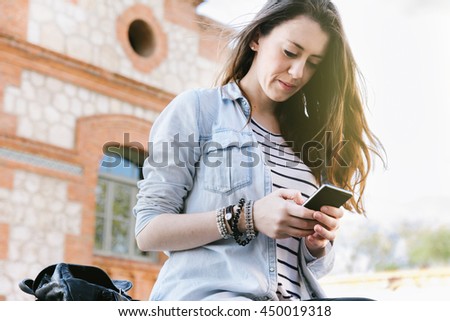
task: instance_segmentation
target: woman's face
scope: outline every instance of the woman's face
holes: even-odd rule
[[[323,31],[318,23],[306,16],[298,16],[279,25],[272,30],[268,35],[262,36],[252,42],[250,46],[256,53],[251,67],[248,74],[244,78],[251,79],[251,83],[261,88],[254,88],[274,102],[282,102],[287,100],[300,90],[311,78],[325,55],[329,38],[328,34]]]

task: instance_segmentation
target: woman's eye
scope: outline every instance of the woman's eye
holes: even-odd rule
[[[284,50],[284,54],[288,57],[290,58],[294,58],[298,56],[294,53],[287,50]]]
[[[319,65],[310,61],[306,62],[309,64],[311,68],[316,69],[318,66]]]

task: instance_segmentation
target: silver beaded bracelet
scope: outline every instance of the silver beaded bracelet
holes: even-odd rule
[[[226,208],[220,208],[216,210],[216,220],[217,226],[221,236],[223,239],[227,239],[231,237],[231,234],[229,234],[226,227],[225,218],[225,214]]]
[[[254,228],[253,207],[255,201],[251,200],[245,203],[244,210],[245,220],[246,234],[248,239],[251,240],[257,237],[257,233]]]

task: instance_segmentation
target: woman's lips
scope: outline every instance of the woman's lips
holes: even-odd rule
[[[297,87],[296,86],[292,84],[279,80],[279,82],[282,88],[288,91],[290,91]]]

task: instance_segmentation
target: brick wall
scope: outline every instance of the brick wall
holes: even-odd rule
[[[218,56],[211,53],[220,46],[218,34],[221,30],[200,25],[201,18],[195,15],[195,7],[202,1],[154,0],[149,7],[136,0],[127,7],[120,0],[107,7],[105,1],[88,2],[73,0],[58,1],[58,6],[51,5],[53,0],[0,1],[0,272],[0,300],[33,300],[31,296],[22,293],[16,286],[21,279],[34,277],[45,266],[62,261],[101,266],[115,279],[130,279],[135,285],[130,293],[135,299],[146,300],[165,257],[162,253],[158,263],[149,263],[94,254],[95,206],[95,190],[98,178],[98,165],[103,155],[103,146],[108,142],[137,142],[145,149],[150,128],[159,113],[177,93],[188,88],[211,84]],[[126,36],[128,23],[139,18],[146,21],[151,27],[157,42],[157,49],[150,59],[144,59],[132,52]]]

